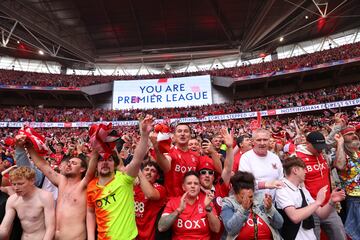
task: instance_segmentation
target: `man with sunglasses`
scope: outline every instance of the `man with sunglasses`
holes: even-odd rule
[[[215,169],[214,164],[211,158],[200,158],[199,171],[201,188],[203,192],[207,193],[210,192],[214,195],[213,203],[216,210],[219,214],[221,212],[222,200],[223,198],[228,196],[230,187],[230,181],[233,162],[233,137],[229,133],[226,128],[220,130],[221,137],[222,136],[227,147],[225,160],[224,167],[221,172],[221,176],[217,177]],[[223,231],[223,226],[219,233],[212,235],[211,239],[220,239]]]

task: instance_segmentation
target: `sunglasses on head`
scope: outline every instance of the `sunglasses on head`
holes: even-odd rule
[[[203,169],[204,170],[200,170],[200,174],[203,175],[209,174],[210,175],[214,175],[214,171],[213,170],[209,170]]]

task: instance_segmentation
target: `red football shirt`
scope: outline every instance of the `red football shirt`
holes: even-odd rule
[[[220,177],[217,181],[217,182],[214,187],[215,187],[214,199],[215,203],[214,204],[217,211],[217,212],[221,212],[222,204],[222,199],[228,196],[229,194],[230,188],[230,184],[226,185]]]
[[[185,210],[180,214],[172,226],[172,240],[209,240],[211,233],[205,209],[204,201],[205,195],[200,193],[196,201],[192,205],[186,204]],[[176,197],[170,199],[165,208],[163,214],[169,214],[175,211],[179,206],[181,197]],[[213,213],[217,215],[215,209],[213,208]],[[213,204],[209,204],[213,207]]]
[[[241,229],[239,234],[237,238],[235,239],[239,240],[250,239],[255,239],[255,231],[253,217],[252,213],[250,213],[248,218]],[[258,236],[257,240],[271,240],[272,238],[272,234],[270,229],[264,221],[258,216],[257,216]]]
[[[326,198],[322,206],[326,204],[330,198],[331,192],[330,187],[331,189],[330,176],[330,170],[328,165],[322,154],[318,155],[319,156],[310,155],[300,152],[296,152],[297,156],[303,160],[306,165],[305,187],[310,193],[313,198],[316,199],[318,191],[323,187],[327,185],[329,188],[326,194]]]
[[[186,172],[193,170],[193,171],[197,171],[199,160],[197,156],[191,151],[183,151],[175,147],[170,150],[169,155],[171,158],[171,168],[169,172],[165,174],[165,187],[169,198],[170,197],[175,197],[182,196],[184,192],[183,191],[182,186],[183,178]]]
[[[155,189],[159,191],[160,195],[160,199],[156,201],[147,199],[141,189],[140,185],[135,186],[134,190],[135,210],[136,222],[138,230],[138,236],[135,238],[138,240],[151,240],[155,239],[155,231],[156,227],[155,224],[157,215],[162,207],[166,204],[166,191],[164,187],[158,183],[154,183],[153,185]]]
[[[234,160],[233,167],[232,171],[235,173],[239,170],[239,167],[240,159],[243,153],[240,151],[234,155]]]

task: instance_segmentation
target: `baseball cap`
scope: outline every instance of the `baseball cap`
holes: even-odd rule
[[[317,150],[322,150],[326,148],[327,146],[326,144],[324,135],[321,132],[317,131],[313,131],[308,134],[306,138],[307,142],[311,143],[313,147]]]
[[[213,170],[214,172],[215,168],[214,166],[211,158],[201,158],[200,165],[199,163],[198,170],[206,169]]]

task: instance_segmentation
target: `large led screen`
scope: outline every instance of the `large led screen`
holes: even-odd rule
[[[205,75],[203,76],[198,76],[175,78],[167,78],[148,80],[138,80],[114,81],[113,94],[113,103],[112,107],[116,110],[121,109],[140,109],[163,108],[168,108],[205,105],[212,104],[211,80],[209,75]]]

